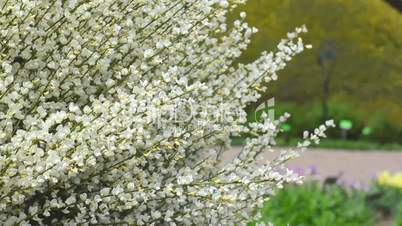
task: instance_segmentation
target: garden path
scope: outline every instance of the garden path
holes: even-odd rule
[[[402,171],[402,152],[382,151],[359,151],[335,150],[309,149],[300,156],[300,157],[290,161],[286,164],[288,167],[304,175],[312,171],[317,173],[315,177],[323,178],[334,177],[341,175],[339,181],[347,185],[360,186],[367,186],[373,178],[375,178],[378,173],[385,170],[391,172],[395,172]],[[234,147],[231,151],[227,152],[224,157],[227,161],[231,159],[239,152],[241,147]],[[276,154],[268,152],[263,154],[264,160],[272,159]]]

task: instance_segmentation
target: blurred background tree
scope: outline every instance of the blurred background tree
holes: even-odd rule
[[[337,120],[349,120],[353,122],[353,128],[347,134],[352,139],[368,139],[380,142],[402,142],[402,16],[397,7],[398,0],[394,1],[394,8],[385,1],[372,0],[249,0],[247,4],[239,10],[247,12],[249,22],[258,28],[259,32],[255,35],[249,49],[242,57],[242,62],[248,62],[256,58],[261,51],[267,49],[274,49],[275,45],[287,31],[302,24],[306,24],[310,31],[303,39],[313,45],[313,49],[304,53],[304,57],[296,58],[287,69],[280,74],[280,81],[269,86],[267,93],[263,95],[262,101],[274,96],[278,99],[276,108],[280,111],[290,111],[294,116],[290,122],[293,126],[292,133],[299,136],[302,128],[316,124],[324,118],[333,118]],[[332,133],[333,138],[341,138],[341,131]],[[362,131],[368,127],[371,131],[370,135]]]

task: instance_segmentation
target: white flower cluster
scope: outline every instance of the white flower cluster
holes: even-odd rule
[[[260,97],[260,84],[275,80],[277,71],[285,67],[287,61],[304,49],[303,44],[298,35],[307,29],[299,28],[280,43],[276,53],[265,53],[253,63],[245,65],[234,63],[250,41],[250,36],[257,31],[244,23],[245,13],[231,26],[226,25],[226,13],[243,0],[68,0],[0,0],[0,225],[239,225],[249,221],[254,209],[281,184],[301,180],[298,176],[283,168],[282,164],[293,152],[280,153],[279,158],[260,166],[255,163],[258,154],[272,145],[280,122],[267,119],[262,123],[247,125],[243,108]],[[177,106],[184,101],[206,106],[216,106],[223,103],[233,112],[227,120],[210,120],[217,116],[207,112],[196,113],[184,123],[178,123],[162,113],[166,120],[154,121],[159,112],[174,112],[184,119],[188,112],[185,108]],[[221,164],[222,153],[229,149],[229,137],[241,133],[256,133],[233,163]],[[320,128],[315,137],[321,136],[324,129]]]

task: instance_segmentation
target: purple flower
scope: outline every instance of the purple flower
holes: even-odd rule
[[[304,176],[305,174],[304,169],[300,167],[296,166],[289,166],[289,170],[291,170],[295,173],[300,176]]]
[[[318,174],[318,171],[316,166],[315,165],[311,165],[307,170],[307,174],[312,175],[314,175]]]

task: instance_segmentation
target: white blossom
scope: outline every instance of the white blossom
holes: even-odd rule
[[[0,1],[0,225],[244,225],[264,199],[286,183],[298,182],[302,179],[292,172],[284,170],[283,163],[289,159],[298,156],[299,151],[290,150],[280,152],[276,158],[262,165],[256,161],[263,151],[272,149],[281,124],[290,116],[286,115],[277,120],[266,118],[262,122],[247,124],[245,107],[259,98],[262,85],[277,79],[277,73],[284,68],[290,59],[305,49],[299,35],[307,30],[303,27],[298,28],[279,43],[275,52],[264,52],[254,63],[238,64],[236,60],[248,46],[251,37],[257,30],[244,22],[245,12],[229,27],[226,14],[245,0],[186,0],[182,1],[160,0],[96,0],[92,1],[76,0],[63,1],[23,0],[23,1]],[[252,134],[241,152],[232,162],[222,162],[223,153],[230,150],[230,136],[244,133]],[[333,121],[311,133],[305,134],[305,140],[299,145],[302,150],[311,142],[318,142]]]

